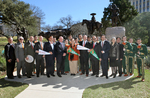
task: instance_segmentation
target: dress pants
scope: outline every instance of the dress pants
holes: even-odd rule
[[[101,66],[102,66],[102,70],[103,74],[101,75],[108,76],[108,59],[103,59],[102,57]]]
[[[52,76],[54,73],[54,60],[49,60],[47,57],[46,60],[46,72],[47,76],[51,74]]]
[[[42,56],[40,59],[36,58],[36,73],[38,76],[41,68],[41,74],[44,74],[44,58]],[[40,68],[40,66],[41,66],[41,67]]]
[[[20,71],[22,67],[22,75],[25,75],[26,69],[25,65],[25,61],[23,60],[18,62],[17,63],[17,76],[20,76]]]
[[[85,69],[86,71],[87,76],[89,74],[89,70],[88,57],[84,57],[86,56],[82,57],[84,56],[80,57],[80,61],[82,73],[83,75],[85,73]]]
[[[13,60],[9,63],[10,62],[6,62],[7,66],[7,77],[9,78],[13,77],[13,73],[15,65],[15,60]]]
[[[71,74],[77,74],[77,60],[75,61],[69,61],[70,71]]]
[[[93,74],[99,75],[99,60],[95,59],[91,59],[92,68]]]
[[[30,63],[27,63],[26,61],[26,67],[27,77],[28,77],[32,76],[33,66],[34,66],[34,62]]]
[[[64,68],[65,60],[65,56],[62,56],[62,59],[57,60],[57,75],[60,75],[60,70],[62,75],[64,72]]]
[[[116,63],[117,63],[118,71],[119,75],[122,75],[122,61],[121,60],[117,60]]]

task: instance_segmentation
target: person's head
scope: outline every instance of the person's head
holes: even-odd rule
[[[65,43],[66,44],[68,44],[68,40],[66,38]]]
[[[82,38],[82,34],[79,34],[78,37],[80,41]]]
[[[126,41],[126,36],[123,36],[122,39],[122,41]]]
[[[51,34],[48,39],[50,42],[53,42],[53,36]]]
[[[75,45],[75,41],[73,37],[71,40],[71,44],[74,45]]]
[[[129,41],[129,43],[133,43],[133,38],[130,38]]]
[[[70,41],[72,39],[72,35],[69,35],[68,38]]]
[[[37,41],[38,40],[38,36],[36,35],[34,35],[34,40]]]
[[[117,43],[120,43],[121,42],[121,38],[119,37],[117,37],[116,40]]]
[[[116,37],[113,37],[111,40],[112,43],[115,43],[116,41]]]
[[[138,45],[141,44],[142,41],[141,38],[138,38],[137,41]]]
[[[97,40],[96,36],[93,36],[92,39],[93,42],[96,42]]]
[[[101,37],[101,40],[104,41],[105,40],[105,36],[104,33]]]
[[[87,39],[87,35],[84,35],[83,38],[84,41],[88,40]]]
[[[32,36],[30,36],[29,39],[30,42],[33,42],[34,41],[34,37]]]
[[[87,38],[88,41],[91,41],[91,37],[89,35]]]
[[[61,42],[63,42],[63,37],[61,35],[59,38],[59,42],[63,43]]]
[[[78,38],[76,37],[75,39],[74,37],[75,43],[78,43]]]
[[[53,38],[53,42],[56,42],[56,38]]]
[[[43,37],[41,36],[39,36],[39,41],[43,42],[41,41],[43,41]]]
[[[23,43],[24,39],[21,35],[19,38],[19,42],[22,43]]]
[[[13,38],[12,37],[8,37],[8,43],[13,43]]]
[[[96,38],[96,41],[100,41],[100,37],[98,35]]]

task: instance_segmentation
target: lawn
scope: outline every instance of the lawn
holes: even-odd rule
[[[6,81],[5,78],[4,80],[5,75],[1,75],[0,73],[0,98],[13,98],[21,92],[28,87],[28,84],[21,83],[15,82]]]
[[[141,82],[141,78],[136,78],[137,74],[137,70],[135,68],[134,75],[134,76],[128,80],[119,82],[111,83],[107,84],[97,85],[86,88],[84,92],[83,93],[83,98],[150,98],[150,70],[145,70],[145,82]]]

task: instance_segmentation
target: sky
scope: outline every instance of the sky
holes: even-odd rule
[[[103,16],[103,12],[105,7],[108,7],[109,3],[110,3],[109,0],[20,0],[23,1],[26,3],[30,3],[29,4],[37,6],[43,11],[45,15],[45,20],[44,18],[45,25],[49,25],[52,26],[59,23],[57,23],[61,17],[67,17],[68,15],[72,16],[72,20],[75,21],[83,21],[81,20],[86,19],[90,20],[91,19],[91,15],[89,14],[94,13],[96,13],[96,15],[95,17],[97,21],[101,21],[101,19]]]

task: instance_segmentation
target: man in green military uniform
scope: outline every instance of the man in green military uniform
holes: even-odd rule
[[[133,50],[133,49],[130,43],[126,41],[126,36],[123,36],[122,38],[123,42],[122,43],[124,46],[123,50],[124,52],[124,56],[122,62],[123,68],[123,72],[125,75],[123,76],[128,76],[129,73],[128,72],[129,67],[128,62],[128,56],[129,52]]]
[[[131,76],[134,72],[134,63],[136,50],[137,45],[134,43],[133,44],[133,39],[131,38],[130,37],[129,42],[131,45],[133,49],[132,51],[129,51],[128,60],[129,58],[129,67],[128,72]]]
[[[137,61],[138,75],[137,78],[141,78],[142,76],[142,81],[144,82],[145,81],[145,77],[143,76],[145,76],[144,67],[144,57],[147,56],[148,52],[147,50],[147,46],[141,43],[142,41],[140,38],[138,39],[137,40],[138,45],[136,51],[137,49],[136,53]]]

